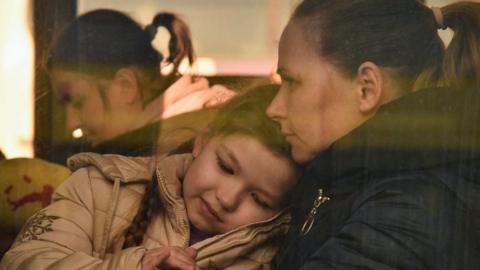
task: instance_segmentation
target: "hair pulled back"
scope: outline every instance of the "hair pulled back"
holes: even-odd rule
[[[259,141],[275,153],[289,157],[289,146],[282,135],[278,125],[266,115],[266,109],[278,91],[279,87],[272,85],[267,85],[254,88],[241,95],[236,96],[220,108],[215,118],[211,123],[208,135],[210,139],[216,136],[227,136],[233,134],[241,134],[249,136]],[[153,216],[162,211],[162,207],[159,203],[158,184],[156,175],[154,175],[152,181],[147,187],[139,210],[130,227],[127,229],[124,247],[129,247],[139,245],[142,243],[145,232]]]
[[[299,24],[304,30],[305,39],[316,51],[318,55],[325,58],[338,67],[347,75],[353,76],[363,62],[370,61],[382,67],[392,68],[399,83],[407,90],[428,86],[476,87],[480,86],[480,3],[466,2],[455,3],[441,8],[444,19],[444,26],[450,28],[454,31],[453,39],[446,49],[437,32],[438,26],[432,10],[416,0],[303,0],[296,9],[291,20]]]
[[[173,64],[174,68],[171,74],[175,74],[181,60],[186,56],[191,64],[194,60],[194,53],[188,26],[176,14],[163,12],[156,15],[151,24],[144,29],[130,17],[120,12],[106,9],[100,9],[83,14],[77,18],[60,33],[50,50],[46,63],[47,69],[64,69],[102,76],[107,78],[113,76],[118,69],[126,67],[137,67],[147,78],[145,85],[150,85],[160,77],[160,62],[165,61]],[[165,60],[163,55],[154,48],[151,43],[155,37],[158,27],[165,27],[169,32],[171,37],[169,43],[169,56]],[[148,89],[154,93],[144,93],[151,97],[157,96],[162,90],[156,89]]]

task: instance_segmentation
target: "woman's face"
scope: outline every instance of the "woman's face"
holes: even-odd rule
[[[281,88],[267,110],[267,114],[281,125],[282,132],[292,148],[292,155],[295,161],[302,163],[312,159],[317,153],[325,149],[336,140],[347,133],[358,124],[358,98],[354,89],[356,81],[348,79],[341,74],[337,68],[319,56],[304,38],[302,30],[296,22],[290,22],[284,31],[280,40],[279,51],[278,71],[282,81]]]
[[[69,132],[79,128],[82,130],[84,140],[94,145],[120,134],[120,130],[122,126],[122,121],[121,116],[124,115],[120,103],[112,93],[112,87],[115,87],[110,81],[101,79],[84,73],[54,69],[50,75],[52,86],[59,100],[66,107],[66,127]],[[102,98],[102,90],[104,94]]]
[[[255,139],[248,136],[235,134],[227,136],[218,136],[211,139],[205,144],[196,142],[194,152],[195,159],[187,171],[183,184],[183,194],[190,222],[197,228],[205,233],[216,234],[224,233],[240,226],[264,220],[272,217],[286,206],[286,198],[288,193],[295,185],[297,180],[293,163],[284,156],[275,154]]]

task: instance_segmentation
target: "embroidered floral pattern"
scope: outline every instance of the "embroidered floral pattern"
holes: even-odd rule
[[[60,217],[55,216],[51,216],[47,215],[45,210],[41,210],[32,216],[27,222],[24,226],[17,239],[17,241],[22,242],[33,240],[37,240],[40,235],[46,232],[52,231],[52,227],[53,221]]]

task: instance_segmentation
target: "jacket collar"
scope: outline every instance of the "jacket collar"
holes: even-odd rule
[[[373,173],[389,173],[407,170],[424,169],[452,163],[463,162],[480,158],[480,96],[480,92],[475,90],[427,89],[406,96],[383,106],[374,117],[336,142],[327,150],[316,156],[307,166],[320,182],[317,184],[329,186],[331,180],[364,172]]]

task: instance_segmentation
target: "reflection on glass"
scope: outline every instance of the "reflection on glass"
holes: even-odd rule
[[[0,4],[0,98],[1,102],[0,111],[0,123],[1,127],[0,138],[0,148],[8,158],[21,157],[33,157],[33,55],[34,51],[33,46],[33,40],[31,34],[29,11],[30,5],[28,0],[17,0],[15,1],[2,1]]]

